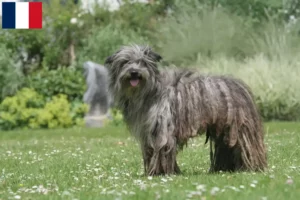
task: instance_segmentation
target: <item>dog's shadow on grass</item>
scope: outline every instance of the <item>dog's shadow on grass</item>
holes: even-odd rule
[[[203,170],[201,171],[197,170],[193,171],[189,170],[184,170],[181,172],[182,173],[178,175],[183,176],[199,176],[203,175],[207,176],[211,176],[224,174],[224,172],[210,172],[209,170],[203,171]]]
[[[247,174],[251,174],[254,172],[244,171],[235,171],[237,172],[231,171],[222,171],[210,172],[209,170],[205,171],[199,171],[183,170],[181,174],[178,175],[181,176],[204,176],[202,175],[207,176],[217,176],[230,175]],[[266,172],[261,172],[264,173]]]
[[[229,172],[209,172],[209,170],[205,171],[196,171],[186,170],[182,170],[181,173],[177,174],[167,175],[157,175],[152,177],[162,178],[171,176],[172,177],[182,177],[199,176],[204,176],[202,175],[209,176],[213,176],[225,174],[232,174]],[[147,179],[149,176],[145,174],[137,174],[132,177],[136,178]]]

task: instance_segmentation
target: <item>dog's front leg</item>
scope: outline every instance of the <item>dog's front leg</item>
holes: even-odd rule
[[[147,175],[149,170],[151,159],[153,155],[153,149],[145,144],[146,145],[142,145],[143,162],[144,164],[144,171],[145,175]]]
[[[177,155],[176,148],[176,142],[175,138],[169,138],[167,143],[163,146],[153,151],[153,154],[151,158],[148,174],[151,175],[166,175],[177,174],[181,173],[181,172],[176,160],[176,153]]]

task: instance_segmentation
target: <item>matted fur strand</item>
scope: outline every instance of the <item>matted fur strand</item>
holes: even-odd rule
[[[266,148],[264,142],[264,136],[262,124],[259,113],[253,100],[253,96],[248,86],[240,80],[227,76],[216,76],[202,75],[198,71],[189,69],[176,69],[158,70],[157,63],[163,58],[146,46],[131,45],[123,47],[107,59],[105,65],[109,68],[110,78],[110,89],[113,95],[115,105],[122,111],[126,123],[130,131],[138,140],[141,146],[146,175],[163,175],[181,173],[176,158],[177,152],[187,143],[189,139],[198,135],[206,134],[206,142],[210,139],[211,155],[211,163],[210,172],[225,171],[262,171],[267,167]]]

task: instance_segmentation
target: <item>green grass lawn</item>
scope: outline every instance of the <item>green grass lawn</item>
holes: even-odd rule
[[[211,175],[207,173],[209,165],[209,152],[208,145],[204,145],[204,137],[191,140],[188,147],[178,155],[179,161],[183,174],[178,176],[160,177],[148,177],[143,176],[141,153],[137,144],[130,136],[124,127],[109,127],[101,129],[81,129],[26,131],[0,132],[0,199],[117,199],[226,199],[249,199],[253,200],[300,199],[300,123],[292,123],[274,122],[265,124],[266,134],[266,143],[268,147],[268,157],[269,169],[264,173],[223,173]]]

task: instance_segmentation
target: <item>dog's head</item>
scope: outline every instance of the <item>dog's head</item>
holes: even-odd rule
[[[139,92],[144,91],[155,85],[156,78],[159,73],[157,66],[157,62],[159,62],[162,58],[159,54],[155,53],[151,48],[146,46],[133,45],[131,46],[123,46],[122,48],[106,59],[105,64],[107,66],[110,73],[111,83],[110,85],[115,92],[120,92],[120,90],[127,92]]]

